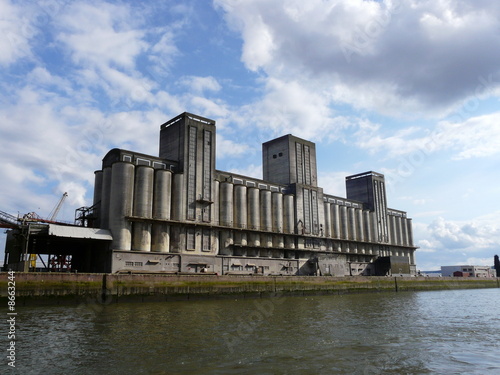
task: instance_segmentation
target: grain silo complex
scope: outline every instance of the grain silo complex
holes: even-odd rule
[[[158,157],[121,149],[112,149],[104,157],[101,169],[95,172],[94,206],[78,210],[78,223],[88,229],[99,230],[100,235],[109,235],[106,239],[95,238],[82,252],[71,256],[79,258],[80,272],[90,272],[259,274],[270,275],[386,275],[395,273],[409,275],[416,273],[411,219],[402,211],[388,208],[384,176],[371,171],[346,177],[346,197],[333,196],[317,185],[316,144],[289,134],[262,144],[263,180],[215,169],[216,127],[213,120],[188,113],[184,113],[161,125]]]

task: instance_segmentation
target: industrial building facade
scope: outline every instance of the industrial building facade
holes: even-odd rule
[[[30,235],[30,225],[15,230],[26,245],[15,245],[14,241],[8,241],[5,264],[12,269],[26,270],[29,254],[56,254],[49,244],[61,242],[55,252],[66,260],[71,258],[72,269],[82,272],[191,273],[285,275],[382,275],[397,274],[412,275],[416,273],[411,219],[402,211],[387,208],[386,192],[384,176],[373,171],[346,177],[347,198],[327,194],[317,183],[316,144],[291,135],[286,135],[263,144],[263,180],[215,169],[216,130],[215,121],[185,112],[160,126],[159,157],[118,149],[110,150],[103,159],[102,168],[95,172],[94,205],[77,210],[77,218],[80,228],[63,228],[56,224],[38,223],[39,237]]]
[[[184,112],[161,126],[159,157],[151,156],[114,148],[103,159],[102,169],[95,173],[94,214],[93,226],[110,230],[113,237],[107,272],[206,272],[222,274],[343,275],[371,275],[392,273],[415,274],[414,250],[411,221],[404,212],[387,208],[384,175],[372,172],[346,177],[347,198],[328,195],[317,184],[316,152],[314,143],[289,135],[263,143],[263,180],[217,170],[215,166],[216,142],[215,121]]]

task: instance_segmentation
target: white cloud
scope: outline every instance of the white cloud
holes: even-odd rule
[[[51,88],[58,89],[68,94],[72,94],[72,86],[71,82],[67,79],[62,77],[51,74],[46,68],[40,67],[35,67],[32,71],[27,74],[26,78],[26,82],[38,87],[36,88],[41,91],[45,88],[46,90],[50,90]]]
[[[470,257],[466,260],[465,264],[469,265],[482,266],[489,266],[489,267],[493,266],[494,262],[494,259],[492,255],[491,258],[484,258]]]
[[[102,76],[106,78],[107,84],[103,85],[110,98],[118,100],[123,98],[123,102],[132,105],[132,103],[152,103],[154,99],[154,96],[151,92],[155,84],[148,79],[142,77],[138,77],[137,74],[121,72],[121,71],[107,67],[103,67],[101,70]]]
[[[438,218],[428,225],[427,229],[428,237],[428,241],[432,241],[433,246],[438,249],[445,249],[448,251],[460,252],[465,250],[468,252],[478,252],[486,249],[493,250],[500,242],[500,226],[497,220],[493,221],[481,217],[467,222],[461,222],[446,220],[442,218]],[[426,243],[428,246],[431,242]]]
[[[428,224],[414,217],[413,224],[413,231],[416,244],[419,248],[417,252],[417,264],[419,269],[424,270],[436,269],[443,265],[465,264],[480,265],[493,265],[493,256],[499,253],[498,248],[500,241],[500,210],[490,214],[479,216],[467,221],[448,220],[440,217]]]
[[[231,140],[226,138],[221,134],[217,133],[217,158],[239,157],[243,156],[249,152],[249,146],[245,144],[241,143],[237,143]]]
[[[444,150],[452,152],[452,159],[457,160],[494,156],[500,153],[500,128],[498,124],[500,120],[500,111],[485,115],[473,117],[459,122],[440,121],[432,132],[426,128],[415,126],[398,130],[386,137],[379,127],[360,127],[357,133],[358,137],[356,143],[358,147],[364,149],[373,154],[382,150],[388,158],[408,156],[407,162],[411,164],[417,164],[428,158],[433,153]]]
[[[197,93],[201,93],[205,91],[211,91],[216,92],[221,90],[221,86],[214,77],[209,76],[205,77],[191,76],[183,77],[179,80],[179,83],[185,86],[189,90],[191,90]]]
[[[324,190],[325,194],[333,195],[342,197],[346,197],[345,181],[345,177],[354,174],[352,173],[343,171],[339,172],[330,172],[326,173],[318,170],[318,186],[321,186]]]
[[[155,98],[154,91],[158,85],[151,79],[156,79],[160,73],[163,74],[170,61],[176,50],[172,42],[173,36],[172,32],[165,32],[155,44],[147,41],[148,33],[144,27],[142,18],[136,16],[132,6],[127,4],[114,4],[103,2],[94,3],[74,3],[64,9],[53,22],[55,23],[55,38],[70,57],[73,63],[72,68],[80,84],[85,88],[100,89],[104,90],[109,100],[116,104],[124,105],[131,109],[136,105],[142,103],[154,104]],[[154,66],[146,70],[148,78],[138,68],[139,57],[149,52],[148,59]],[[164,31],[157,29],[156,34]]]
[[[419,240],[417,244],[419,248],[418,251],[420,253],[435,253],[436,251],[435,246],[437,245],[435,244],[434,244],[428,240],[424,239],[425,240]]]
[[[492,156],[500,153],[500,129],[498,125],[500,118],[500,112],[473,118],[458,124],[443,123],[442,126],[447,134],[449,134],[450,141],[454,143],[459,152],[455,155],[455,159],[468,159],[477,157]]]
[[[260,165],[250,164],[245,167],[241,168],[236,165],[232,165],[229,163],[228,168],[224,169],[228,172],[230,172],[241,175],[251,177],[258,179],[262,179],[263,172],[262,171],[262,166]]]
[[[342,137],[342,131],[351,126],[351,120],[343,116],[336,116],[329,106],[329,101],[325,95],[312,87],[308,87],[295,80],[286,81],[270,78],[266,83],[264,96],[259,100],[242,107],[239,115],[241,128],[255,128],[263,134],[257,138],[265,139],[286,134],[290,134],[313,141],[318,140],[330,141]]]
[[[174,61],[175,58],[181,55],[180,51],[175,44],[175,33],[171,30],[160,30],[160,39],[153,45],[149,48],[148,58],[152,65],[149,69],[149,73],[154,77],[155,81],[161,81],[164,77],[168,75],[169,70]]]
[[[256,71],[262,70],[270,78],[286,80],[300,78],[302,82],[314,83],[318,90],[328,92],[332,100],[349,104],[355,107],[374,109],[382,113],[406,115],[409,111],[423,115],[438,114],[452,109],[463,100],[474,95],[480,76],[492,74],[496,79],[494,87],[498,89],[500,42],[496,36],[500,21],[499,5],[486,2],[468,1],[454,2],[445,0],[407,1],[403,2],[381,1],[343,0],[328,3],[318,0],[299,2],[291,0],[275,1],[271,7],[267,1],[243,0],[215,0],[216,4],[224,10],[229,24],[241,33],[243,40],[242,59],[249,69]]]
[[[0,0],[0,34],[3,36],[0,39],[0,65],[9,65],[22,58],[32,56],[30,40],[38,33],[38,31],[32,21],[31,15],[34,10],[29,5],[23,8],[14,6],[9,0]]]
[[[102,2],[92,4],[86,3],[75,3],[65,9],[58,17],[58,24],[61,28],[58,38],[71,52],[73,60],[78,64],[103,67],[113,65],[122,68],[133,68],[135,64],[135,59],[138,54],[146,49],[147,45],[143,40],[144,33],[134,28],[135,20],[128,6],[123,6]]]
[[[167,119],[191,107],[208,115],[227,116],[228,111],[223,101],[206,99],[202,93],[188,93],[175,96],[159,88],[149,77],[154,78],[139,61],[153,63],[162,61],[161,69],[167,69],[177,51],[174,41],[176,32],[182,23],[182,17],[177,17],[171,27],[150,27],[132,10],[133,4],[114,4],[98,1],[90,3],[69,3],[65,6],[44,9],[44,33],[49,49],[58,48],[59,65],[40,62],[21,76],[1,94],[0,125],[2,141],[9,146],[0,148],[0,158],[9,161],[0,165],[0,173],[13,183],[3,188],[4,201],[2,208],[47,211],[56,197],[66,191],[69,193],[68,204],[79,206],[88,204],[92,193],[93,171],[100,168],[102,158],[110,148],[119,147],[156,155],[159,126]],[[0,21],[0,27],[21,27],[29,19],[28,10],[3,1],[0,6],[5,12],[7,23]],[[216,92],[222,88],[212,76],[192,80],[203,91]],[[240,155],[246,148],[232,142],[229,155]],[[41,13],[42,9],[34,6],[30,14]],[[11,55],[7,62],[12,62],[22,55]],[[28,42],[33,30],[18,47]]]
[[[101,159],[110,148],[119,147],[156,155],[159,125],[185,110],[217,120],[219,168],[261,179],[260,143],[287,133],[325,144],[341,140],[345,168],[359,170],[352,160],[353,153],[362,166],[382,160],[387,186],[417,205],[417,212],[407,212],[414,220],[416,239],[424,265],[432,262],[452,263],[444,257],[473,256],[479,259],[487,258],[498,242],[498,215],[471,219],[468,223],[445,218],[428,224],[435,216],[449,217],[458,211],[456,200],[449,207],[437,194],[438,174],[429,173],[424,193],[412,190],[423,186],[420,179],[407,191],[399,193],[400,186],[410,186],[412,172],[396,167],[383,158],[399,158],[412,168],[424,158],[429,162],[415,173],[443,167],[440,151],[452,151],[444,157],[464,161],[489,157],[490,167],[498,155],[500,113],[486,113],[482,100],[500,95],[499,2],[462,0],[389,1],[334,0],[215,0],[221,13],[213,12],[208,2],[37,2],[0,0],[0,29],[5,37],[0,41],[0,66],[4,90],[0,93],[1,173],[10,184],[2,187],[2,210],[48,213],[64,190],[70,193],[67,205],[83,205],[91,200],[94,170],[100,168]],[[345,176],[353,173],[319,171],[319,184],[329,194],[345,196]],[[478,179],[478,184],[463,191],[477,199],[477,207],[490,211],[491,201],[481,186],[488,185],[490,193],[497,182]],[[378,114],[387,114],[413,120],[399,123]],[[218,22],[222,13],[235,32],[232,33]],[[448,119],[434,125],[428,118]],[[432,206],[425,194],[432,190]],[[365,162],[365,151],[373,151]]]
[[[446,212],[442,210],[437,210],[435,211],[427,211],[414,213],[413,212],[412,217],[416,218],[435,217],[442,215]]]
[[[228,116],[229,112],[227,105],[223,102],[219,100],[213,100],[200,96],[190,94],[186,96],[186,107],[189,108],[189,112],[196,113],[209,118],[216,117],[223,117]]]

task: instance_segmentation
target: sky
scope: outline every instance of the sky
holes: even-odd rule
[[[94,174],[108,150],[117,147],[157,156],[160,124],[186,111],[217,121],[217,169],[262,178],[261,143],[288,133],[315,142],[318,160],[318,183],[326,193],[345,197],[345,176],[372,170],[386,175],[388,207],[405,211],[413,220],[417,270],[437,270],[443,265],[493,265],[493,256],[500,253],[500,28],[500,2],[487,0],[395,0],[391,1],[333,0],[246,0],[82,1],[60,0],[20,1],[0,0],[0,210],[17,216],[33,211],[46,218],[66,191],[68,195],[57,219],[73,221],[75,208],[92,205]],[[0,251],[4,248],[5,234],[0,232]]]

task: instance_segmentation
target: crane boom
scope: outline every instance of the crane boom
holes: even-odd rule
[[[49,216],[48,220],[53,221],[55,220],[64,202],[68,195],[68,194],[66,191],[62,196],[60,200]]]

